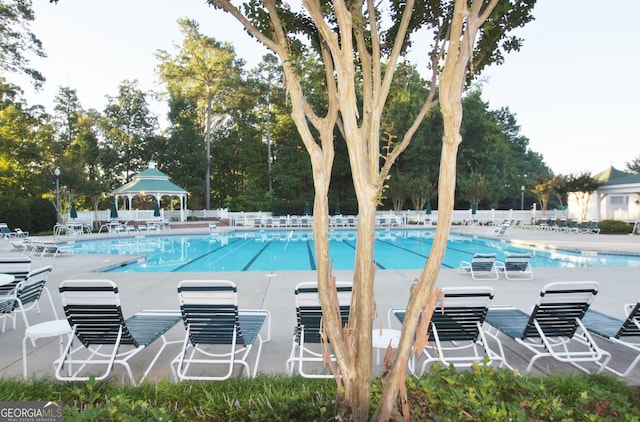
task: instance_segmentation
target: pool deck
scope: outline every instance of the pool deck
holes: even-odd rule
[[[54,265],[48,283],[59,318],[63,317],[57,285],[64,279],[110,279],[118,284],[125,317],[144,309],[178,309],[176,288],[179,281],[185,279],[227,279],[236,282],[240,308],[267,308],[272,314],[272,340],[264,345],[259,368],[260,373],[284,373],[286,360],[290,352],[295,316],[294,288],[299,282],[316,280],[314,271],[251,272],[167,273],[98,273],[96,269],[113,265],[131,257],[119,255],[62,255],[55,257],[33,257],[32,270],[45,265]],[[548,283],[558,281],[581,281],[592,280],[599,283],[600,290],[592,305],[594,309],[623,320],[623,304],[640,301],[640,272],[638,268],[616,267],[600,268],[534,268],[534,279],[525,281],[506,280],[502,275],[498,280],[474,281],[468,274],[460,274],[455,270],[442,270],[438,279],[438,286],[491,286],[496,293],[492,305],[513,305],[529,313],[535,303],[542,287]],[[551,232],[513,227],[500,238],[521,244],[552,248],[640,255],[640,235],[603,235]],[[379,320],[374,321],[374,327],[387,325],[387,309],[406,306],[410,286],[420,274],[420,270],[381,270],[376,273],[375,291]],[[14,330],[9,319],[5,332],[0,334],[3,346],[0,358],[0,375],[4,377],[22,377],[22,343],[25,326],[20,317]],[[38,339],[35,349],[29,343],[29,372],[32,377],[53,377],[51,362],[58,354],[59,343],[57,338]],[[502,336],[502,342],[506,349],[507,363],[523,372],[531,354],[512,340]],[[147,379],[156,380],[171,376],[169,362],[180,351],[180,344],[169,345]],[[551,359],[540,359],[531,373],[576,372],[572,365],[559,363]],[[598,337],[597,342],[613,353],[612,366],[630,362],[635,355]],[[154,344],[131,360],[134,373],[138,379],[159,345]],[[33,311],[28,313],[29,323],[34,324],[55,318],[46,300],[41,300],[41,314]],[[487,227],[455,227],[452,231],[490,238]],[[180,322],[167,333],[167,339],[178,341],[184,338],[184,327]],[[171,234],[208,232],[208,227],[172,229]],[[640,368],[637,367],[625,380],[636,385],[640,384]],[[335,271],[337,280],[351,280],[351,271]],[[124,372],[121,368],[115,367],[111,375],[123,380]],[[6,250],[10,243],[3,239],[0,243],[0,251]],[[1,252],[1,256],[12,255],[17,256],[22,252]],[[104,233],[87,236],[108,236]],[[379,373],[380,368],[376,366],[374,374]]]

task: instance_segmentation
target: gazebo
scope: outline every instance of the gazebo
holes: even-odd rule
[[[119,197],[124,197],[128,199],[128,210],[131,211],[132,205],[132,201],[135,196],[154,196],[159,205],[161,197],[178,197],[180,200],[180,221],[186,221],[186,199],[188,192],[170,181],[168,176],[164,173],[156,169],[155,162],[151,160],[147,169],[134,176],[131,181],[111,192],[116,198],[116,202]]]

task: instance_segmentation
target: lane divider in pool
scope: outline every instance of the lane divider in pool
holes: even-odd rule
[[[271,245],[273,241],[268,241],[270,242],[265,242],[265,246],[259,250],[257,254],[253,257],[241,271],[248,271],[248,270],[251,266],[264,251]]]
[[[355,252],[356,249],[356,247],[355,243],[347,241],[342,241],[343,244],[348,246],[352,248]],[[377,268],[383,270],[387,269],[386,267],[381,264],[377,261],[374,260],[375,264]]]
[[[314,257],[313,250],[311,246],[311,241],[310,243],[307,239],[307,248],[309,260],[309,262],[311,270],[315,271],[317,269]]]
[[[381,242],[394,247],[418,256],[424,258],[425,260],[428,259],[428,255],[423,254],[387,241],[381,239],[377,239],[377,241]],[[473,252],[468,251],[463,249],[455,248],[448,245],[447,249],[471,256],[473,255]],[[457,265],[452,265],[447,263],[443,260],[441,267],[450,269],[453,268],[457,268]],[[424,243],[433,243],[432,237],[430,242],[424,239],[418,240]],[[451,245],[451,242],[448,244]]]
[[[170,271],[173,272],[178,272],[182,269],[214,253],[227,248],[234,247],[230,252],[224,255],[217,260],[221,259],[237,250],[247,243],[253,239],[238,239],[236,240],[232,240],[228,243],[217,248],[211,250],[206,253],[194,258]]]

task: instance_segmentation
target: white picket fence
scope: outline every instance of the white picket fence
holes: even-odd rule
[[[478,210],[474,216],[470,210],[453,210],[453,224],[471,224],[492,225],[499,224],[506,220],[520,220],[522,224],[531,224],[532,219],[538,220],[544,216],[539,210]],[[219,209],[215,210],[186,210],[186,220],[209,220],[220,219],[227,220],[231,226],[253,226],[256,218],[277,218],[270,212],[230,212],[226,209]],[[425,211],[406,210],[401,212],[396,212],[389,210],[377,211],[377,217],[392,217],[406,224],[436,224],[438,219],[438,211],[434,210],[431,215],[426,215]],[[180,210],[173,211],[161,210],[160,217],[153,217],[153,210],[118,210],[119,221],[151,221],[155,220],[170,221],[181,221]],[[110,210],[101,210],[99,211],[78,211],[77,219],[70,219],[68,213],[61,216],[63,224],[69,222],[83,223],[92,226],[101,222],[110,220]],[[548,210],[544,217],[549,218],[566,218],[566,211]]]

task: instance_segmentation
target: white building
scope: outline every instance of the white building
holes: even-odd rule
[[[629,173],[618,170],[611,166],[593,177],[603,183],[599,189],[591,194],[587,207],[586,221],[619,220],[633,223],[640,219],[640,174]],[[574,194],[569,194],[567,218],[574,220],[581,220],[580,208]]]

